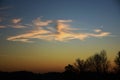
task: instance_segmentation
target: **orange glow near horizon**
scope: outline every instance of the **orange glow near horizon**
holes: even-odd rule
[[[74,63],[77,58],[84,59],[85,59],[91,56],[88,55],[88,57],[84,55],[76,54],[64,54],[60,55],[56,54],[46,55],[43,54],[42,56],[38,54],[37,56],[33,55],[34,56],[16,56],[18,57],[14,56],[4,56],[0,57],[1,61],[0,62],[1,63],[0,66],[0,70],[5,71],[10,71],[8,72],[15,71],[23,71],[23,70],[27,71],[31,71],[37,73],[35,72],[39,73],[38,72],[40,73],[53,72],[62,72],[64,71],[64,67],[69,64],[74,64]],[[113,60],[115,56],[114,54],[114,57],[109,55],[110,54],[106,54],[108,55],[108,59],[112,61],[113,61]],[[91,55],[93,55],[92,53]]]

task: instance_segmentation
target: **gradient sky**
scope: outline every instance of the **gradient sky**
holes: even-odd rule
[[[120,49],[120,42],[119,44],[120,38],[120,3],[116,0],[0,0],[0,71],[11,71],[26,70],[36,72],[60,71],[63,71],[65,66],[70,63],[71,64],[75,63],[75,59],[80,58],[84,59],[92,55],[97,52],[99,52],[103,49],[107,51],[108,58],[112,60]]]

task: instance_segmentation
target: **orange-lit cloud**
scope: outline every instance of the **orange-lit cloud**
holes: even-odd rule
[[[31,31],[27,33],[15,36],[14,36],[7,38],[7,40],[16,41],[29,42],[33,42],[28,39],[36,38],[39,38],[39,35],[43,35],[44,33],[44,35],[51,32],[47,31],[48,30],[34,30],[32,31]]]
[[[58,23],[61,23],[72,22],[72,20],[57,20]]]
[[[39,18],[36,19],[32,21],[34,26],[36,26],[37,30],[38,29],[44,26],[48,26],[51,22],[52,24],[52,20],[49,20],[43,21]]]
[[[110,32],[105,32],[100,29],[95,29],[93,33],[83,32],[85,33],[81,32],[76,32],[74,31],[78,29],[74,28],[70,28],[72,27],[67,23],[72,22],[72,20],[58,20],[54,21],[50,20],[43,21],[39,18],[38,18],[34,20],[33,21],[33,26],[38,27],[39,27],[39,28],[29,31],[29,32],[14,36],[11,36],[7,38],[7,40],[14,41],[29,42],[33,42],[32,39],[38,39],[47,40],[52,41],[50,40],[64,41],[68,41],[74,39],[85,40],[86,38],[93,37],[97,37],[95,38],[109,36],[110,34]],[[56,26],[54,27],[49,26],[49,24],[56,24]],[[46,27],[49,29],[44,28],[42,27]]]
[[[90,36],[95,37],[104,37],[110,35],[110,32],[102,32],[98,34],[90,34]]]
[[[102,32],[102,30],[100,29],[96,29],[93,31],[100,33],[98,32]]]
[[[16,24],[22,21],[22,19],[18,18],[14,19],[12,19],[12,23]]]

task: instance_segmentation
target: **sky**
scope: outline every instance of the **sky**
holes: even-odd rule
[[[108,59],[113,60],[115,56],[120,49],[120,42],[119,44],[120,38],[120,2],[117,0],[0,0],[0,71],[15,71],[24,70],[45,73],[43,72],[60,71],[58,72],[64,71],[64,67],[68,64],[73,64],[77,58],[85,59],[94,54],[101,51],[102,50],[107,50]]]

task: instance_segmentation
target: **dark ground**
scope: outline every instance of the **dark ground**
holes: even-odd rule
[[[114,73],[104,74],[88,72],[78,74],[74,73],[66,72],[61,73],[57,72],[51,72],[42,74],[29,72],[25,71],[18,71],[16,72],[0,72],[0,80],[120,80],[120,74],[116,73],[116,74]]]

